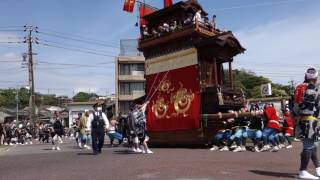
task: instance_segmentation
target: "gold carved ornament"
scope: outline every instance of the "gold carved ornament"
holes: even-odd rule
[[[173,102],[174,108],[176,112],[176,116],[179,116],[177,115],[181,114],[185,117],[189,116],[188,115],[186,112],[190,109],[192,102],[194,98],[194,95],[190,89],[189,93],[188,91],[185,87],[184,89],[182,83],[180,83],[180,87],[181,86],[173,96],[171,96],[171,102]]]
[[[155,114],[156,118],[160,119],[165,117],[167,113],[169,105],[165,102],[164,98],[160,97],[158,97],[158,98],[155,103],[154,101],[152,107],[152,112]]]
[[[168,80],[163,80],[165,81],[161,82],[160,87],[160,91],[165,92],[168,94],[169,94],[169,93],[174,91],[174,86],[172,89],[171,86],[172,85],[171,82]]]

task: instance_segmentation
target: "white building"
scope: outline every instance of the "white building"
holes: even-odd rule
[[[93,111],[93,105],[97,103],[99,101],[91,101],[87,102],[71,102],[67,104],[66,103],[69,113],[68,127],[70,127],[74,121],[75,121],[78,116],[78,113],[84,113],[85,111],[86,110]],[[105,111],[107,116],[109,112],[112,112],[113,115],[115,115],[115,102],[113,101],[107,101],[109,102],[104,102],[102,106],[103,110]]]
[[[67,104],[67,107],[69,111],[69,122],[68,127],[71,127],[72,124],[78,116],[78,114],[79,112],[84,113],[85,110],[93,111],[93,107],[92,106],[97,103],[96,101],[92,101],[90,102],[72,102]]]

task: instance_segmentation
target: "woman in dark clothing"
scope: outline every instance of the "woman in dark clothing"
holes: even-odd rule
[[[53,125],[53,130],[54,134],[53,141],[54,147],[53,145],[52,150],[61,150],[60,145],[60,144],[62,140],[62,136],[64,133],[64,129],[61,122],[59,118],[57,118]]]

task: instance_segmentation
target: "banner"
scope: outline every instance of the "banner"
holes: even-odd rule
[[[145,4],[141,3],[139,6],[140,23],[140,26],[147,25],[148,23],[144,18],[144,16],[148,15],[156,11],[157,11],[157,10],[150,6]]]
[[[162,131],[179,130],[196,129],[200,127],[200,95],[197,64],[190,66],[172,70],[146,76],[147,91],[150,97],[150,102],[148,106],[147,117],[147,127],[148,131]]]
[[[173,1],[171,0],[164,0],[164,6],[165,8],[172,5],[173,3]]]
[[[271,83],[267,83],[269,84],[265,84],[261,85],[261,96],[268,96],[272,95]]]
[[[135,4],[135,0],[125,0],[123,8],[123,11],[126,11],[132,13],[134,9]]]

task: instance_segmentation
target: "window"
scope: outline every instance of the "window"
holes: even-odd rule
[[[142,93],[144,93],[145,89],[145,83],[143,82],[122,82],[124,83],[120,83],[120,94],[123,95],[131,95],[135,92]]]
[[[130,69],[130,65],[128,64],[120,64],[120,75],[130,75],[131,73]]]
[[[120,64],[120,75],[132,75],[132,71],[143,71],[144,73],[144,64],[138,63],[140,64]]]
[[[123,114],[127,114],[129,111],[130,101],[120,101],[119,104],[119,108],[120,106],[119,111],[122,112]]]

